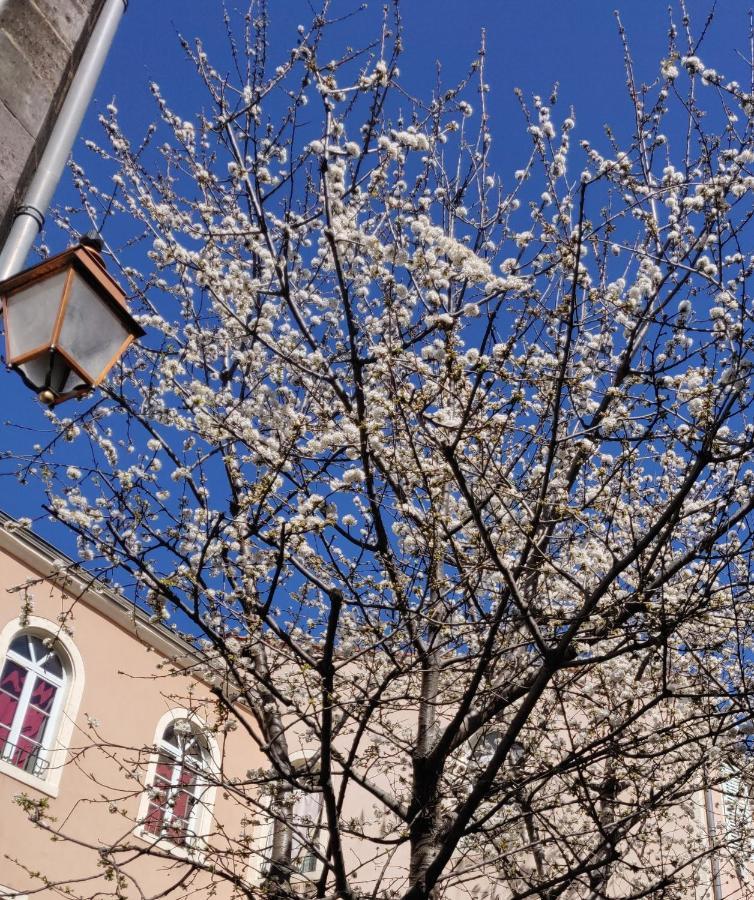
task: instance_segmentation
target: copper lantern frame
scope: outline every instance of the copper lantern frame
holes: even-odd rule
[[[102,257],[91,244],[82,243],[50,258],[0,283],[0,292],[5,329],[6,363],[20,374],[27,386],[39,393],[40,399],[51,406],[72,398],[84,396],[101,383],[132,342],[146,333],[129,313],[124,291],[107,271]],[[100,372],[94,373],[87,371],[79,361],[57,345],[64,321],[75,273],[83,278],[104,304],[122,323],[128,334]],[[12,296],[38,282],[42,282],[67,270],[51,335],[47,342],[15,356],[11,356],[11,339],[7,306]],[[51,363],[48,371],[52,372],[52,362],[57,354],[82,380],[81,386],[64,393],[58,393],[47,387],[32,384],[19,367],[25,363],[50,353]]]

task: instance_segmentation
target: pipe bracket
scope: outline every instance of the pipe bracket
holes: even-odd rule
[[[19,204],[14,213],[14,219],[24,216],[27,216],[33,219],[36,223],[39,231],[43,229],[45,221],[45,217],[41,210],[30,204]]]

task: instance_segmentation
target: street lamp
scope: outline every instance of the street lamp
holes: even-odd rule
[[[54,405],[70,398],[83,396],[99,384],[133,341],[145,333],[127,310],[124,292],[107,272],[101,254],[102,242],[95,234],[82,237],[78,245],[0,283],[6,338],[6,363],[17,371],[44,404]]]

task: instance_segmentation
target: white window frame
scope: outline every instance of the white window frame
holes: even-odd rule
[[[725,766],[722,771],[726,778],[716,790],[720,793],[722,826],[726,837],[726,844],[730,847],[740,845],[740,857],[738,862],[744,869],[738,872],[740,876],[750,877],[754,868],[754,842],[751,838],[742,840],[741,832],[751,820],[752,812],[752,792],[749,784],[743,782],[740,774],[731,767]]]
[[[0,674],[9,660],[27,673],[20,693],[8,736],[0,750],[0,758],[28,772],[9,759],[19,748],[19,742],[22,738],[21,731],[31,704],[31,697],[37,682],[41,680],[55,687],[55,694],[52,705],[46,717],[47,719],[40,743],[40,747],[31,773],[43,779],[49,760],[48,736],[56,735],[67,689],[67,681],[65,667],[59,653],[50,647],[42,662],[52,655],[60,662],[62,675],[58,676],[46,671],[43,665],[21,654],[9,647],[0,666]],[[45,640],[38,634],[27,630],[16,635],[11,643],[19,639],[33,637],[39,640]]]
[[[319,831],[316,844],[321,853],[324,849],[322,837],[326,832],[324,797],[320,791],[302,792],[294,799],[291,809],[291,822],[283,822],[281,817],[270,815],[269,809],[274,800],[271,791],[266,790],[260,797],[258,803],[259,819],[254,838],[255,852],[249,865],[255,882],[260,883],[265,879],[269,866],[269,852],[273,844],[276,827],[284,828],[289,831],[292,845],[291,859],[295,867],[295,848],[298,843],[299,853],[304,858],[314,858],[314,867],[305,872],[297,865],[290,875],[294,881],[315,881],[320,877],[323,870],[323,860],[306,846],[315,842],[306,839],[303,832],[312,829],[313,825],[294,824],[296,817],[303,818],[303,812],[296,813],[296,809],[306,803],[314,796],[319,797],[319,807],[316,825]],[[306,756],[291,760],[291,764],[295,770],[303,769],[306,763]],[[287,784],[290,793],[296,793],[296,789]]]
[[[16,618],[7,623],[0,631],[0,669],[4,667],[6,659],[11,658],[30,671],[38,674],[35,668],[30,668],[30,661],[19,657],[10,650],[11,643],[22,634],[30,634],[52,642],[51,648],[57,655],[63,667],[63,685],[55,699],[54,709],[51,713],[44,741],[44,756],[47,767],[42,775],[23,770],[6,759],[0,758],[0,775],[6,775],[51,797],[58,796],[64,766],[84,688],[84,669],[83,660],[76,646],[68,635],[62,632],[58,624],[38,616],[28,616],[23,620]],[[32,679],[27,679],[23,689],[30,692]],[[17,711],[14,723],[23,722]],[[50,680],[49,675],[43,674],[44,680]],[[19,710],[23,703],[19,698]]]
[[[0,898],[8,898],[8,900],[28,900],[27,895],[16,891],[4,885],[0,885]]]
[[[294,802],[292,810],[292,822],[289,827],[292,833],[292,861],[296,867],[295,874],[307,879],[314,880],[318,878],[322,871],[323,865],[322,859],[311,849],[310,845],[322,851],[322,838],[324,831],[324,822],[325,812],[323,795],[321,791],[301,792]],[[318,802],[316,817],[311,824],[292,824],[298,820],[303,820],[305,813],[304,808],[315,797]],[[313,860],[313,867],[304,870],[302,864],[307,860]],[[310,833],[314,829],[314,836]],[[295,849],[298,844],[298,853]]]
[[[201,859],[206,845],[205,839],[211,828],[217,788],[217,777],[219,773],[219,747],[203,721],[192,711],[178,708],[170,710],[161,717],[155,730],[154,749],[146,772],[145,783],[138,808],[138,823],[134,831],[135,836],[179,858],[188,859]],[[189,833],[184,843],[175,843],[167,834],[155,834],[147,829],[146,822],[148,817],[152,789],[156,779],[160,755],[167,754],[175,759],[176,767],[182,767],[181,762],[175,755],[175,749],[164,741],[164,736],[169,726],[181,721],[187,721],[195,730],[200,732],[206,755],[203,761],[203,768],[206,778],[197,782],[196,788],[198,799],[193,808],[189,822]]]

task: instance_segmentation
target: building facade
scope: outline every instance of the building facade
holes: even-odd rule
[[[170,630],[115,593],[97,584],[54,548],[0,512],[0,894],[49,900],[72,890],[75,896],[189,896],[204,900],[253,895],[262,884],[269,847],[281,836],[280,824],[265,816],[271,801],[260,792],[256,806],[242,786],[270,765],[242,725],[248,712],[240,707],[225,719],[199,656]],[[716,856],[702,859],[684,897],[693,900],[734,900],[743,896],[740,872]],[[724,837],[731,818],[731,796],[712,791],[695,799],[693,816],[712,842]],[[362,884],[367,897],[378,877],[384,886],[375,896],[396,896],[404,885],[407,860],[396,854],[388,871],[380,864]],[[307,825],[291,834],[298,879],[314,880],[322,865],[307,838]],[[291,822],[318,824],[323,815],[315,793],[290,801]],[[478,876],[465,887],[442,896],[506,898]],[[345,814],[357,818],[371,801],[367,794],[353,798]],[[357,864],[360,851],[346,846],[346,855]],[[750,815],[736,800],[735,816]],[[212,870],[220,858],[224,871]],[[118,847],[112,855],[102,849]]]
[[[4,243],[16,209],[37,167],[57,114],[62,104],[92,29],[102,8],[104,0],[0,0],[0,246]]]
[[[202,858],[198,838],[216,841],[222,833],[236,838],[254,827],[241,821],[245,812],[217,787],[220,768],[225,779],[242,778],[247,768],[263,765],[245,736],[216,728],[215,699],[209,687],[192,673],[195,662],[187,645],[116,595],[93,587],[46,543],[19,529],[5,516],[0,522],[0,749],[0,892],[58,897],[70,883],[85,896],[113,892],[120,878],[126,894],[131,878],[149,893],[159,893],[197,868],[185,864]],[[211,877],[196,870],[181,892],[208,896]],[[133,852],[106,859],[97,848],[112,843],[130,846]],[[237,859],[239,880],[248,879],[251,859]],[[222,879],[212,895],[223,897]],[[67,841],[56,840],[57,830],[66,835]]]

